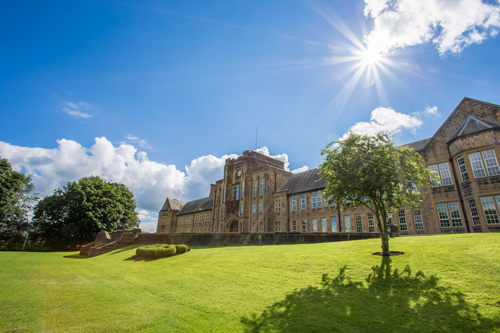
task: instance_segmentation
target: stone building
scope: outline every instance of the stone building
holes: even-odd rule
[[[171,199],[167,198],[159,214],[157,232],[165,233],[176,232],[177,228],[177,218],[178,220],[177,214],[185,204],[185,202],[179,201],[175,199]]]
[[[167,199],[158,221],[157,233],[205,233],[238,232],[242,233],[283,232],[312,233],[363,233],[377,232],[373,214],[368,208],[345,211],[341,211],[336,204],[329,205],[322,193],[326,185],[326,181],[320,180],[317,169],[295,174],[284,170],[284,163],[273,158],[251,151],[245,151],[241,157],[226,160],[224,178],[211,185],[209,197],[189,202],[175,212],[171,205],[164,211],[168,202],[180,201]],[[432,137],[407,144],[423,157],[424,163],[441,181],[416,190],[424,192],[424,198],[418,209],[405,208],[393,213],[390,222],[397,227],[402,235],[500,231],[499,207],[500,203],[500,169],[497,157],[500,153],[500,106],[468,98],[464,98]],[[173,219],[165,224],[165,217]]]

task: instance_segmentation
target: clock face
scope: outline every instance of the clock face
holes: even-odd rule
[[[241,176],[241,171],[238,171],[237,174],[238,177]]]

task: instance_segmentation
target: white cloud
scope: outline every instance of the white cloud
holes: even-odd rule
[[[185,167],[185,172],[180,171],[175,165],[168,165],[157,162],[150,161],[146,152],[141,151],[129,144],[123,143],[116,147],[104,137],[94,139],[95,143],[91,148],[86,148],[74,141],[65,139],[58,140],[58,147],[53,149],[22,147],[0,141],[0,156],[9,160],[15,170],[19,171],[24,170],[33,175],[33,180],[37,191],[43,196],[53,194],[54,190],[65,185],[70,181],[76,181],[83,177],[93,175],[99,176],[106,180],[126,184],[132,192],[137,202],[141,227],[147,231],[156,231],[157,213],[167,197],[178,199],[184,201],[192,200],[208,196],[211,184],[222,178],[226,158],[238,158],[237,154],[225,155],[221,157],[217,157],[210,155],[200,157],[191,161],[189,165]],[[284,154],[272,156],[267,148],[263,147],[258,151],[269,156],[282,160],[288,165],[288,156]]]
[[[257,149],[256,152],[274,158],[283,162],[284,162],[284,167],[286,171],[289,171],[289,165],[288,158],[287,154],[270,155],[269,149],[268,148],[264,146],[264,147]]]
[[[76,103],[72,102],[61,102],[60,104],[62,107],[62,111],[74,117],[79,118],[89,119],[93,116],[91,114],[84,112],[90,109],[90,105],[87,103],[81,101]]]
[[[365,0],[365,16],[374,18],[374,29],[364,38],[368,47],[378,52],[387,52],[397,48],[402,48],[431,42],[435,44],[440,54],[444,55],[447,51],[458,55],[464,48],[474,44],[478,44],[487,38],[496,36],[500,27],[500,6],[496,4],[487,4],[479,0]]]
[[[291,172],[295,174],[298,173],[304,172],[310,169],[309,168],[308,166],[304,166],[302,167],[301,167],[291,171]]]
[[[147,141],[143,139],[139,139],[139,137],[134,136],[130,134],[127,134],[125,137],[127,140],[136,142],[140,145],[139,146],[148,150],[152,150],[153,148],[151,145],[146,142]]]
[[[394,111],[396,110],[389,108],[380,107],[372,111],[370,122],[361,122],[357,123],[348,130],[358,134],[369,135],[374,135],[378,132],[382,131],[386,131],[392,134],[398,133],[404,130],[414,130],[424,123],[419,118]],[[348,136],[348,132],[341,138],[344,139]]]
[[[437,106],[435,106],[431,107],[427,105],[426,110],[425,108],[424,113],[429,114],[435,115],[439,115]]]

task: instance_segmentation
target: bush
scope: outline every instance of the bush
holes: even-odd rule
[[[34,252],[49,252],[53,251],[53,249],[49,247],[31,246],[25,248],[25,251]]]
[[[167,247],[162,247],[157,249],[155,252],[155,256],[158,258],[163,258],[173,256],[176,252],[176,248],[173,246],[165,246]]]
[[[136,255],[139,256],[145,256],[145,249],[144,247],[140,247],[136,249]]]
[[[147,247],[145,250],[145,256],[148,257],[154,258],[155,256],[155,250],[157,250],[153,247]]]
[[[188,246],[183,244],[179,245],[177,245],[175,246],[177,251],[176,253],[179,254],[186,253],[188,250]]]

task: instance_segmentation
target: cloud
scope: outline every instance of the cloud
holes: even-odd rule
[[[308,166],[304,166],[302,167],[301,167],[291,171],[291,172],[295,174],[298,173],[304,172],[310,169],[309,168]]]
[[[425,108],[424,113],[429,114],[435,115],[439,115],[437,106],[435,106],[431,107],[427,105],[426,110]]]
[[[140,145],[139,146],[148,150],[152,150],[153,148],[151,145],[146,142],[146,140],[142,139],[140,139],[137,137],[130,134],[127,134],[125,137],[127,140],[136,142]]]
[[[358,122],[348,130],[359,134],[370,135],[374,135],[378,132],[382,131],[386,131],[392,134],[398,133],[404,130],[414,130],[424,123],[419,118],[394,111],[396,110],[389,108],[380,107],[372,111],[370,122]],[[348,136],[348,132],[341,138],[344,139]]]
[[[90,105],[87,103],[81,101],[76,103],[72,102],[60,102],[61,108],[62,106],[62,111],[76,118],[91,119],[92,115],[83,111],[87,111],[90,109]]]
[[[31,174],[38,193],[42,196],[53,194],[55,189],[61,188],[70,181],[76,181],[83,177],[94,175],[99,176],[106,180],[126,184],[134,194],[138,207],[141,228],[147,231],[156,231],[157,214],[167,197],[188,201],[208,196],[211,184],[222,178],[226,158],[237,158],[238,154],[233,154],[217,157],[210,155],[200,157],[193,160],[184,168],[185,172],[181,171],[174,165],[169,165],[149,160],[147,153],[139,150],[130,144],[122,143],[115,147],[106,137],[95,138],[95,143],[92,147],[87,148],[72,140],[62,139],[57,141],[59,145],[53,149],[22,147],[0,141],[0,156],[9,160],[15,170],[24,171]],[[258,151],[269,156],[282,160],[288,165],[288,156],[284,154],[273,156],[265,146]]]
[[[284,162],[284,167],[286,171],[290,171],[288,167],[289,167],[288,156],[287,154],[272,155],[271,156],[268,148],[264,146],[264,147],[257,149],[256,152],[274,158],[283,162]]]
[[[374,28],[365,38],[365,42],[370,49],[379,52],[387,52],[392,50],[431,42],[435,44],[440,54],[443,55],[448,52],[459,54],[464,48],[474,44],[479,44],[487,38],[496,36],[500,27],[500,6],[496,4],[490,4],[484,3],[480,0],[383,0],[365,0],[364,15],[374,19]]]

